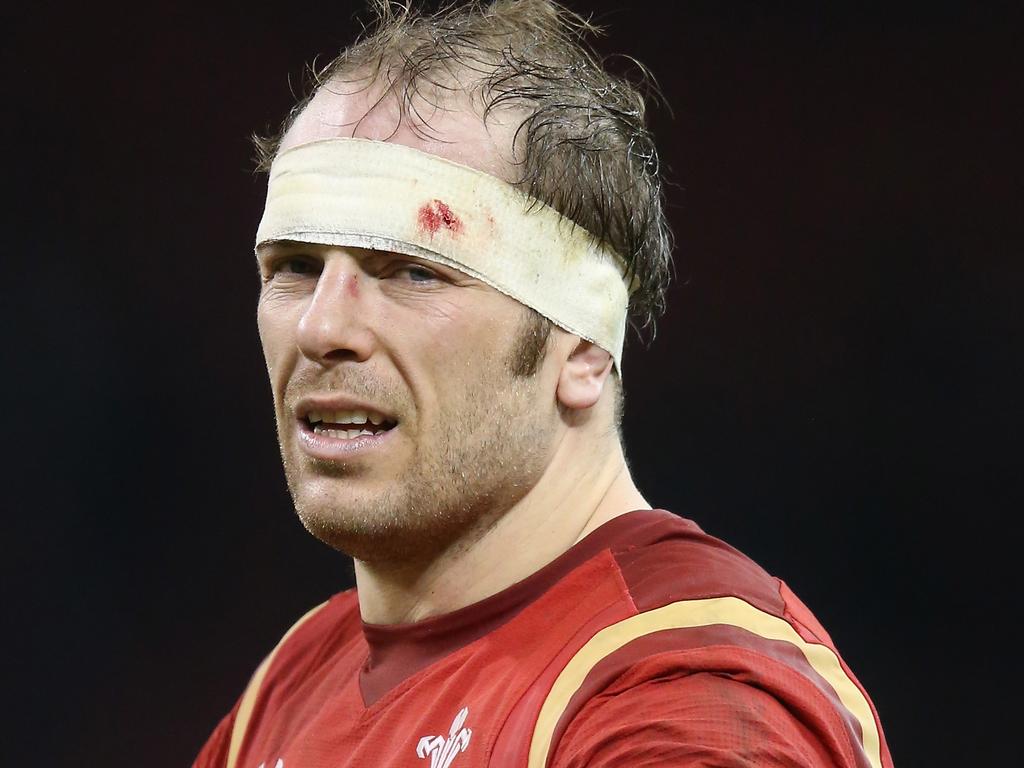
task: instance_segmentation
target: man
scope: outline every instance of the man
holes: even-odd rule
[[[548,0],[469,3],[428,17],[374,2],[378,23],[325,70],[312,97],[297,108],[278,139],[261,143],[271,178],[256,247],[263,284],[258,313],[286,474],[300,519],[314,535],[355,560],[357,590],[341,593],[300,619],[258,669],[244,694],[202,750],[195,765],[255,768],[542,766],[892,766],[874,708],[814,617],[782,583],[692,523],[650,507],[630,477],[619,440],[621,352],[628,311],[638,324],[650,323],[662,304],[670,254],[653,144],[644,126],[643,100],[630,85],[605,73],[581,40],[587,24]]]

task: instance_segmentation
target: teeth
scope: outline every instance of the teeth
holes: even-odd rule
[[[322,421],[337,424],[345,424],[362,425],[368,422],[379,426],[386,421],[385,417],[377,413],[358,410],[342,410],[333,412],[322,412],[310,411],[307,417],[311,425]]]
[[[322,425],[317,425],[312,429],[316,434],[326,436],[335,439],[347,439],[349,440],[364,436],[375,436],[375,433],[366,429],[339,430],[326,428]]]

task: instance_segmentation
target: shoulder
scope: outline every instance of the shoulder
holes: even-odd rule
[[[813,614],[782,580],[770,574],[748,556],[721,540],[704,532],[696,523],[663,510],[637,513],[628,534],[614,539],[608,548],[636,613],[631,622],[639,628],[726,625],[747,631],[759,636],[796,635],[797,640],[832,647],[832,639]]]
[[[354,591],[340,593],[307,611],[286,631],[281,639],[257,668],[239,699],[208,740],[193,764],[194,768],[221,766],[234,767],[254,719],[265,702],[267,691],[290,687],[311,673],[311,668],[326,656],[316,651],[322,650],[332,637],[336,638],[346,633],[338,633],[337,628],[350,621],[353,611],[358,617],[358,607]]]
[[[587,722],[597,723],[608,717],[628,728],[652,728],[662,735],[675,728],[674,741],[694,744],[692,728],[712,741],[745,723],[758,722],[758,728],[772,726],[778,737],[774,741],[762,732],[758,738],[779,748],[780,764],[802,764],[784,750],[790,748],[812,755],[824,748],[832,761],[808,764],[881,765],[880,730],[870,701],[812,614],[785,585],[739,551],[702,531],[696,524],[664,512],[634,513],[631,535],[618,538],[608,546],[633,607],[631,614],[601,629],[574,654],[552,686],[538,722],[538,751],[579,740]],[[793,739],[801,735],[814,735],[805,743]]]
[[[303,614],[287,631],[255,671],[239,702],[232,737],[232,755],[236,755],[250,728],[251,721],[264,716],[271,700],[280,701],[288,697],[335,657],[344,646],[360,636],[358,604],[354,589],[337,594]]]
[[[358,602],[355,590],[349,590],[336,594],[324,602],[308,610],[287,630],[270,654],[265,658],[254,678],[262,671],[264,675],[263,688],[271,684],[278,687],[303,680],[336,655],[343,646],[361,637]]]
[[[695,523],[663,510],[654,510],[649,512],[635,513],[631,533],[612,543],[609,549],[616,562],[630,596],[639,611],[651,610],[680,600],[730,596],[738,597],[770,613],[782,613],[785,608],[778,581],[751,559],[730,545],[706,533]]]

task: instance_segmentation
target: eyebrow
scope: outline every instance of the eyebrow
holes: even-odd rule
[[[260,244],[256,249],[257,253],[268,250],[284,249],[291,250],[299,250],[315,246],[316,244],[283,239],[270,241]]]
[[[355,254],[359,261],[369,261],[390,258],[396,258],[416,263],[421,263],[427,266],[444,266],[422,257],[412,256],[395,251],[375,249],[353,246],[335,246],[319,243],[313,243],[284,239],[265,242],[256,248],[256,255],[258,259],[280,251],[286,254],[297,252],[304,252],[308,253],[317,249],[328,249],[336,247],[354,248],[359,253]],[[316,255],[314,252],[308,255]]]

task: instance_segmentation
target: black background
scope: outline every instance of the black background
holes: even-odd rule
[[[611,28],[600,50],[633,54],[652,68],[671,107],[652,116],[670,178],[670,213],[679,245],[669,310],[649,351],[634,343],[626,357],[627,445],[635,475],[650,501],[693,518],[785,579],[819,615],[878,706],[898,766],[1012,763],[1018,657],[1008,630],[1021,606],[1014,584],[1021,448],[1020,175],[1012,164],[1021,135],[1019,25],[1003,7],[964,2],[877,7],[723,1],[619,4],[575,1]],[[8,88],[4,308],[7,500],[3,566],[6,699],[19,711],[3,735],[5,764],[180,767],[189,761],[276,638],[308,607],[351,583],[351,564],[309,537],[293,517],[277,455],[268,387],[253,319],[258,285],[250,246],[262,207],[264,180],[253,175],[248,135],[282,119],[313,55],[331,56],[353,35],[355,3],[269,7],[157,1],[133,6],[23,4],[8,21],[2,64]]]

